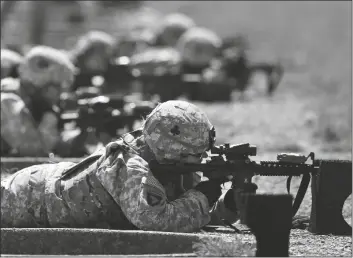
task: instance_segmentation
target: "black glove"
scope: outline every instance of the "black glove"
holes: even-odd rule
[[[202,193],[207,197],[209,204],[210,207],[214,206],[213,205],[218,199],[221,195],[222,193],[221,188],[221,184],[219,181],[215,180],[211,180],[207,181],[203,181],[196,185],[194,189],[201,192]]]
[[[243,193],[250,193],[255,194],[257,189],[258,189],[258,186],[254,183],[245,183],[243,186],[243,188],[239,190]]]
[[[224,200],[225,207],[233,212],[237,212],[237,207],[235,199],[235,192],[236,188],[234,189],[229,189],[225,195]],[[238,193],[251,193],[255,194],[257,189],[258,188],[256,184],[252,183],[248,183],[244,184],[243,188],[239,189],[237,189]]]

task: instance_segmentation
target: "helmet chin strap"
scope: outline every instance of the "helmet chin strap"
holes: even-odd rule
[[[155,155],[147,144],[145,144],[145,146],[140,150],[142,150],[141,152],[141,156],[145,161],[150,162],[152,160],[156,160],[156,156]]]

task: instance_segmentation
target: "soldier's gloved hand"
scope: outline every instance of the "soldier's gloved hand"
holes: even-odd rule
[[[218,199],[221,195],[222,193],[221,188],[221,184],[219,181],[215,180],[211,180],[207,181],[203,181],[196,185],[194,189],[201,192],[202,193],[207,197],[209,204],[210,207],[214,206],[213,205]]]
[[[237,203],[235,199],[235,192],[240,193],[251,193],[255,194],[257,189],[258,189],[257,185],[253,183],[246,183],[248,184],[244,184],[243,188],[233,189],[228,190],[224,197],[224,203],[227,209],[232,210],[230,211],[237,212],[238,210],[238,208]]]
[[[245,193],[251,193],[255,194],[257,189],[258,189],[258,186],[254,183],[245,183],[242,188],[239,189],[240,192]]]

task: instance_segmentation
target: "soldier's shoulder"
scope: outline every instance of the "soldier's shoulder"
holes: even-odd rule
[[[0,85],[1,93],[7,93],[5,92],[13,93],[18,93],[20,88],[20,83],[19,79],[15,79],[15,78],[8,77],[8,78],[1,79],[1,87]]]
[[[1,92],[1,102],[3,103],[4,101],[23,102],[22,98],[16,93],[14,92]]]

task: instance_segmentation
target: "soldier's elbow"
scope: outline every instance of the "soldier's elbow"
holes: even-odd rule
[[[174,232],[183,233],[190,233],[199,231],[201,227],[200,227],[199,223],[195,223],[188,218],[179,219],[184,216],[181,216],[158,213],[154,214],[143,212],[139,213],[141,214],[136,214],[131,222],[141,230],[150,231]]]

